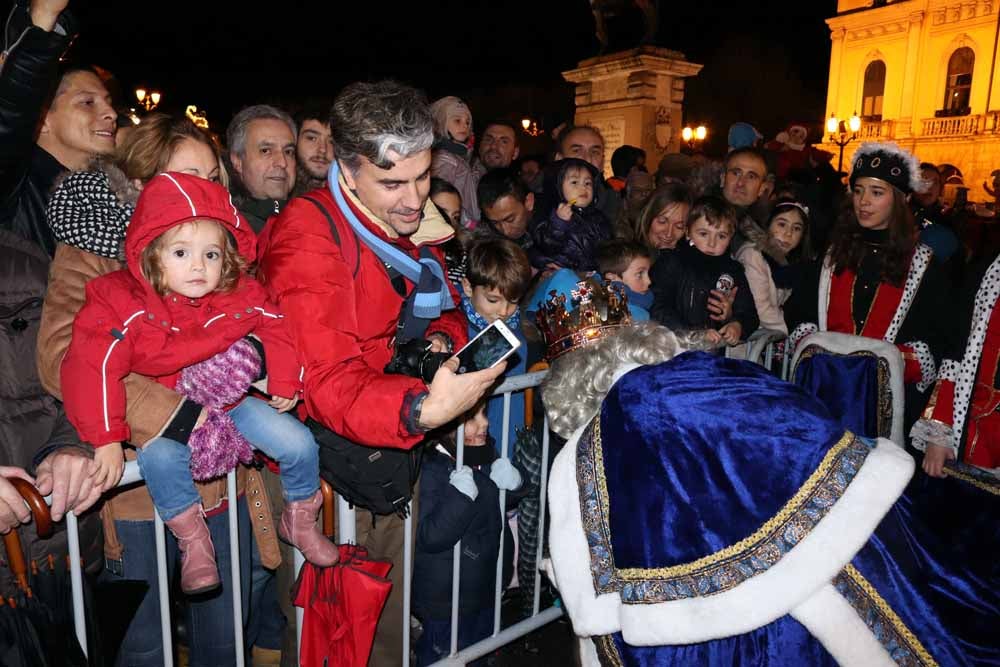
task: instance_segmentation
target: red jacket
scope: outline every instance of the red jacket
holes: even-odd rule
[[[420,379],[382,372],[393,355],[393,340],[403,300],[393,287],[383,264],[372,251],[360,243],[326,188],[307,193],[322,202],[336,223],[340,243],[335,242],[327,220],[311,201],[296,197],[262,231],[259,242],[259,279],[288,318],[304,368],[306,413],[344,437],[366,445],[408,448],[419,442],[424,435],[413,427],[409,413],[413,400],[428,389]],[[420,245],[438,245],[452,237],[452,230],[428,200],[420,228],[411,238],[394,238],[345,190],[345,196],[366,227],[418,258]],[[467,342],[467,323],[459,308],[445,312],[429,328],[427,333],[441,332],[451,338],[456,350]],[[436,247],[432,251],[443,265],[443,253]],[[458,293],[450,286],[457,305]]]
[[[132,372],[152,377],[165,386],[173,388],[181,369],[214,356],[252,332],[264,344],[268,378],[268,391],[277,396],[291,397],[301,389],[301,370],[284,319],[267,299],[264,288],[244,274],[235,288],[227,293],[215,292],[196,300],[176,295],[160,296],[141,274],[141,253],[146,246],[171,227],[195,219],[211,219],[222,223],[237,241],[238,251],[249,262],[254,260],[256,239],[248,224],[231,207],[228,193],[219,185],[183,173],[157,176],[145,186],[126,236],[127,268],[95,278],[86,285],[85,304],[74,319],[72,340],[60,369],[66,412],[83,440],[97,446],[128,440],[130,435],[125,418],[126,400],[123,378]]]

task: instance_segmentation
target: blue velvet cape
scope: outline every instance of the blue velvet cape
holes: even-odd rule
[[[814,528],[847,488],[875,443],[845,432],[821,402],[803,389],[776,379],[758,366],[702,353],[686,353],[662,364],[638,368],[619,380],[606,397],[600,415],[583,434],[577,448],[577,471],[582,515],[596,592],[618,592],[624,604],[658,604],[726,592],[769,568]],[[1000,664],[1000,579],[996,562],[1000,516],[997,487],[981,476],[971,485],[954,476],[931,487],[913,485],[890,510],[867,543],[832,582],[898,665]],[[604,659],[628,665],[691,664],[813,665],[835,664],[833,659],[797,620],[784,616],[753,631],[723,639],[682,646],[634,647],[625,643],[619,633],[595,640]],[[977,536],[970,521],[948,532],[933,509],[957,500],[976,503],[981,513]],[[969,539],[976,540],[993,557],[969,559]]]

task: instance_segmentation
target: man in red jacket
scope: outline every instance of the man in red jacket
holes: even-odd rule
[[[458,375],[454,358],[441,367],[429,384],[415,377],[385,373],[383,369],[393,356],[398,323],[406,295],[415,290],[433,300],[441,315],[429,321],[424,337],[432,342],[434,351],[454,352],[467,341],[467,326],[454,289],[444,278],[441,244],[453,236],[451,227],[428,200],[433,122],[424,95],[411,87],[388,81],[351,84],[340,93],[330,114],[339,179],[329,181],[336,193],[320,188],[290,202],[260,235],[258,276],[291,324],[304,371],[304,399],[308,416],[341,436],[362,445],[408,449],[420,442],[428,430],[445,425],[471,408],[503,372],[504,364],[490,370]],[[370,665],[399,665],[402,660],[402,572],[403,538],[402,519],[394,515],[380,516],[373,527],[371,517],[360,514],[357,539],[375,557],[393,559],[392,592],[380,619]],[[406,271],[420,260],[418,281]],[[392,264],[396,285],[386,267]],[[431,272],[427,260],[438,264]]]

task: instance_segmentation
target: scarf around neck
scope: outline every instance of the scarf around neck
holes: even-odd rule
[[[470,299],[463,293],[461,297],[461,304],[465,315],[470,325],[478,334],[489,325],[485,318],[476,311]],[[503,321],[508,328],[515,332],[520,329],[520,310],[518,309],[509,317]]]
[[[416,286],[413,303],[413,315],[422,319],[437,319],[443,310],[453,309],[455,305],[445,279],[444,271],[439,262],[432,258],[423,258],[415,260],[399,248],[381,238],[368,229],[357,217],[347,201],[340,187],[340,174],[339,163],[335,160],[331,163],[328,179],[328,186],[338,207],[360,241],[373,251],[380,260],[396,270]]]

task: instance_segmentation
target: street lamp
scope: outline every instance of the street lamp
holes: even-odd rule
[[[152,91],[148,91],[143,88],[136,88],[135,93],[136,97],[140,105],[148,112],[156,108],[160,102],[161,96],[160,92],[154,90]]]
[[[857,134],[861,127],[861,120],[855,112],[846,122],[839,119],[832,113],[826,124],[826,128],[829,135],[829,141],[839,147],[838,172],[842,170],[844,147],[852,141],[857,138]]]
[[[527,117],[526,117],[521,120],[521,125],[525,133],[533,137],[536,137],[540,135],[542,131],[537,122]]]
[[[681,136],[683,140],[687,145],[688,149],[692,152],[696,151],[695,145],[703,142],[707,136],[707,129],[704,125],[700,125],[694,128],[687,126],[682,129]]]

